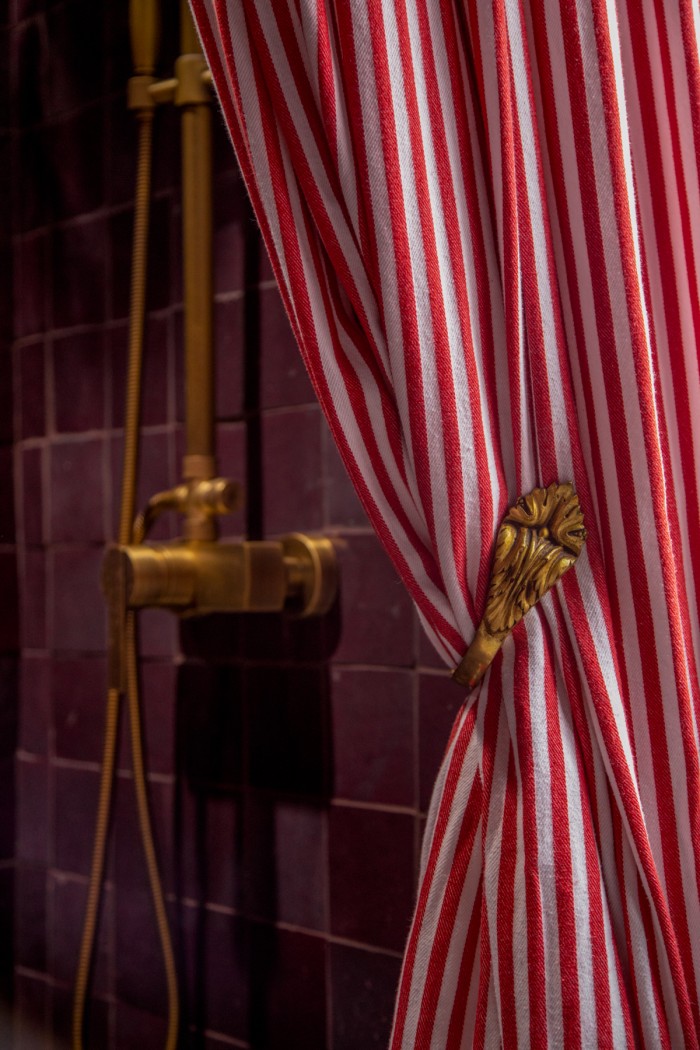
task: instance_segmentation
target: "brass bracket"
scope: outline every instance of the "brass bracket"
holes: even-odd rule
[[[521,498],[508,511],[498,531],[491,579],[484,616],[470,646],[452,676],[457,683],[470,689],[478,683],[512,629],[577,560],[586,538],[583,517],[578,498],[571,484],[553,484],[545,488],[537,488]]]

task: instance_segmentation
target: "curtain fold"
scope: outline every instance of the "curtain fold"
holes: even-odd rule
[[[506,508],[535,486],[572,480],[580,497],[589,537],[576,567],[522,621],[458,716],[434,790],[424,842],[418,898],[401,976],[391,1047],[697,1047],[700,1039],[700,797],[698,775],[698,636],[700,405],[700,239],[698,7],[684,0],[193,0],[193,8],[230,133],[299,346],[343,460],[374,526],[416,603],[425,629],[448,665],[455,666],[473,635],[484,607],[496,530]]]

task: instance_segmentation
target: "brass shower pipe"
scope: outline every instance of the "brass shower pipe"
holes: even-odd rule
[[[129,106],[139,114],[152,113],[156,106],[172,102],[181,110],[186,448],[182,466],[183,482],[175,488],[152,497],[139,520],[131,545],[122,543],[106,553],[103,580],[113,627],[122,637],[123,607],[168,606],[188,616],[211,612],[276,611],[287,609],[303,616],[323,614],[332,605],[337,587],[336,557],[332,543],[327,538],[293,534],[276,541],[245,541],[241,543],[217,543],[217,517],[240,507],[243,489],[235,482],[216,477],[214,399],[212,240],[212,103],[211,80],[187,3],[181,3],[181,50],[172,78],[160,80],[139,71],[129,82]],[[184,515],[183,541],[140,549],[155,518],[168,509]],[[148,41],[154,32],[139,3],[132,5],[132,30]],[[123,659],[113,662],[115,677],[122,681]]]

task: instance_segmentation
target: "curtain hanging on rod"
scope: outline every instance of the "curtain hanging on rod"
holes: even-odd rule
[[[700,804],[698,758],[700,347],[700,81],[698,4],[685,0],[193,0],[194,11],[230,133],[299,346],[347,468],[373,524],[409,590],[430,638],[451,668],[465,652],[483,613],[496,531],[505,510],[533,487],[573,481],[581,501],[589,539],[577,564],[520,623],[456,719],[433,795],[425,834],[418,897],[399,987],[391,1047],[697,1047],[700,1037]]]

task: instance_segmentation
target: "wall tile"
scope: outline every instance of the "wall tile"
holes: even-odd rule
[[[43,473],[45,456],[43,448],[30,448],[22,451],[21,458],[22,516],[23,525],[24,541],[27,545],[39,546],[43,543],[44,537],[43,523],[44,493]]]
[[[386,1047],[389,1041],[394,1005],[394,998],[402,961],[396,957],[333,943],[330,948],[331,960],[331,980],[333,991],[333,1050],[353,1050],[357,1048]]]
[[[326,1046],[326,998],[316,990],[322,987],[325,975],[325,945],[321,939],[303,934],[257,924],[252,927],[251,952],[251,1043],[262,1050],[323,1050]]]
[[[84,875],[89,875],[99,787],[99,775],[95,770],[56,766],[52,770],[54,802],[54,830],[53,865],[62,872]]]
[[[179,825],[175,834],[175,859],[176,877],[184,896],[193,900],[233,908],[240,908],[242,896],[240,870],[243,860],[243,848],[241,831],[240,800],[237,794],[212,788],[198,787],[185,783],[179,788]]]
[[[184,906],[181,915],[185,946],[186,968],[184,984],[184,1000],[187,1021],[195,1024],[200,1031],[206,1030],[241,1040],[247,1040],[249,1025],[249,995],[253,978],[250,971],[248,924],[239,917],[222,911]]]
[[[169,199],[157,199],[151,203],[148,248],[146,306],[148,311],[163,309],[169,305],[171,286],[170,205]],[[111,305],[110,316],[115,319],[126,318],[129,312],[133,226],[133,209],[111,214],[108,225],[109,230],[110,282],[109,294]]]
[[[167,1026],[165,1019],[135,1008],[125,1003],[120,1003],[116,1018],[115,1050],[142,1050],[147,1047],[156,1047],[165,1045]]]
[[[151,896],[147,889],[140,890],[132,888],[127,891],[118,890],[116,896],[116,940],[115,955],[117,966],[115,980],[115,993],[120,1000],[142,1011],[159,1016],[165,1016],[167,1008],[166,984]]]
[[[100,575],[103,552],[101,548],[86,548],[66,550],[56,550],[53,557],[52,645],[55,650],[82,652],[101,652],[106,650],[106,614],[104,602],[100,590]]]
[[[104,337],[102,333],[92,331],[55,339],[52,348],[54,423],[57,432],[76,432],[102,429],[105,424],[105,360]]]
[[[166,318],[152,317],[147,320],[144,341],[143,376],[143,391],[141,405],[141,424],[146,427],[168,423],[171,417],[169,388],[170,323]],[[128,351],[128,330],[126,326],[109,332],[111,356],[112,395],[112,418],[114,426],[123,428],[125,419],[125,394]]]
[[[389,559],[375,536],[347,536],[339,547],[342,632],[339,645],[335,655],[336,661],[391,666],[410,666],[414,659],[414,637],[412,604]]]
[[[98,98],[102,87],[103,58],[102,47],[103,7],[83,0],[59,6],[47,13],[49,69],[48,67],[49,111],[52,116]],[[84,41],[90,41],[93,46],[86,47]]]
[[[50,712],[50,666],[48,658],[44,656],[32,656],[25,653],[22,659],[20,682],[19,721],[19,746],[21,750],[39,755],[46,755],[48,747]]]
[[[48,972],[53,980],[68,985],[73,985],[78,960],[87,898],[87,883],[57,872],[48,876],[49,919]],[[110,887],[106,887],[103,892],[98,932],[92,972],[91,991],[94,996],[109,995],[109,929],[113,919],[113,894]]]
[[[39,972],[43,971],[46,966],[47,931],[46,918],[46,872],[45,868],[23,863],[18,866],[15,888],[15,961],[17,965]]]
[[[249,729],[249,777],[251,785],[260,788],[321,799],[326,798],[329,790],[329,762],[327,728],[328,683],[325,668],[269,668],[249,668],[246,674],[246,712]]]
[[[104,185],[104,154],[102,148],[104,118],[101,106],[91,106],[64,120],[51,125],[47,130],[43,140],[46,146],[48,171],[44,173],[47,191],[50,195],[53,218],[59,220],[95,210],[103,204],[105,198]],[[70,158],[70,163],[66,163],[66,158]]]
[[[54,228],[51,245],[51,258],[53,321],[56,328],[101,322],[105,317],[107,229],[103,219],[98,218],[87,222],[75,222],[68,226]]]
[[[105,444],[102,439],[90,439],[81,441],[53,442],[49,450],[51,495],[50,516],[50,538],[54,543],[75,542],[101,542],[105,539],[104,518],[104,502]]]
[[[434,783],[447,746],[452,726],[465,699],[465,692],[445,673],[444,675],[419,675],[419,728],[420,750],[419,758],[420,804],[422,810],[427,811]]]
[[[16,126],[20,128],[38,123],[44,118],[46,109],[46,85],[45,76],[47,71],[48,45],[44,29],[43,19],[35,19],[16,27],[12,35],[13,61],[12,65],[11,96],[14,107],[14,118]]]
[[[0,871],[0,999],[6,1003],[12,1001],[14,992],[13,984],[14,968],[14,948],[13,937],[15,920],[14,891],[16,871],[14,865],[9,865]],[[10,1028],[3,1015],[7,1012],[0,1009],[0,1037],[3,1027]],[[8,1046],[8,1040],[3,1037],[2,1042]]]
[[[2,495],[0,502],[0,544],[11,544],[15,542],[15,518],[13,450],[10,446],[0,446],[0,488]]]
[[[294,802],[250,795],[246,802],[244,822],[244,908],[247,915],[315,930],[324,930],[326,923],[325,846],[325,817],[321,808]]]
[[[14,332],[16,337],[23,337],[43,331],[47,317],[47,302],[49,294],[46,235],[42,233],[25,237],[15,244],[13,263],[14,307]]]
[[[11,861],[15,858],[16,846],[16,830],[19,820],[18,811],[15,806],[16,792],[16,781],[14,756],[0,758],[0,861]]]
[[[214,274],[215,294],[242,290],[244,286],[245,242],[250,230],[254,228],[249,205],[245,193],[241,193],[241,177],[237,174],[219,182],[214,200]]]
[[[17,364],[19,376],[18,404],[20,423],[19,435],[22,439],[43,436],[46,431],[45,369],[44,342],[36,342],[24,346],[17,351]]]
[[[18,972],[15,976],[15,1007],[16,1011],[15,1050],[38,1050],[49,1045],[48,1041],[49,1029],[48,1016],[50,997],[49,981]]]
[[[412,816],[400,813],[332,806],[329,815],[331,929],[334,934],[356,941],[399,951],[403,949],[408,932],[414,889],[414,844],[415,822]]]
[[[21,619],[21,641],[23,647],[40,649],[46,646],[46,616],[45,611],[46,589],[46,559],[43,551],[29,549],[25,551],[21,573],[20,613]],[[3,582],[3,593],[6,586],[10,587],[15,574],[15,568],[11,561],[11,556],[0,556],[0,578]],[[6,635],[8,622],[4,615],[0,621],[0,640]]]
[[[50,1023],[54,1038],[54,1050],[62,1050],[69,1045],[72,1035],[72,1021],[73,999],[72,989],[53,985],[50,997]],[[107,1047],[109,1043],[110,1021],[110,1004],[102,999],[93,998],[89,1001],[86,1018],[85,1044],[92,1047]]]
[[[242,414],[244,402],[244,373],[243,364],[245,332],[244,325],[244,301],[239,299],[216,303],[214,310],[214,336],[216,377],[216,415],[218,419],[225,420],[235,419]]]
[[[264,409],[301,404],[316,404],[316,398],[277,288],[261,290],[259,307],[260,319],[260,338],[261,404]]]
[[[137,819],[137,806],[134,785],[132,777],[119,776],[115,793],[113,829],[114,857],[114,874],[120,897],[119,909],[121,914],[129,904],[128,893],[133,890],[136,894],[148,887],[148,877]],[[148,784],[148,798],[152,829],[160,873],[166,893],[174,890],[173,839],[173,786],[171,782],[150,780]]]
[[[124,90],[119,96],[110,100],[105,104],[106,138],[105,156],[106,160],[105,170],[106,196],[108,203],[112,205],[127,203],[133,198],[136,172],[136,157],[138,128],[134,114],[127,109],[126,89],[124,84]],[[159,119],[156,123],[156,132],[162,118],[159,112]],[[157,158],[160,151],[156,148],[155,153]],[[165,106],[161,113],[165,114]]]
[[[50,210],[50,189],[49,152],[45,134],[34,127],[18,135],[17,148],[18,166],[22,174],[22,185],[15,188],[13,203],[14,222],[18,231],[26,232],[41,226],[47,221]]]
[[[63,658],[58,657],[51,662],[51,694],[53,706],[55,753],[58,758],[97,762],[101,760],[105,720],[105,710],[107,683],[106,661],[101,657]]]
[[[412,676],[406,672],[351,670],[335,668],[332,679],[332,725],[334,745],[334,795],[340,798],[408,806],[415,805],[414,766],[414,713]]]
[[[8,654],[0,657],[0,759],[13,759],[18,739],[18,718],[19,668],[16,654]]]
[[[48,771],[45,762],[27,760],[19,758],[16,767],[17,803],[17,858],[19,862],[24,861],[46,866],[48,862],[49,844],[49,820]]]
[[[188,662],[179,666],[177,688],[177,742],[179,771],[192,785],[224,789],[240,786],[244,776],[243,725],[244,686],[240,669],[216,666],[197,662]]]
[[[333,526],[368,526],[368,519],[353,485],[346,471],[328,426],[323,424],[323,462],[326,509],[326,524]]]
[[[147,660],[141,660],[140,672],[142,719],[142,740],[148,771],[154,774],[167,774],[173,771],[175,758],[176,688],[176,669],[172,662]],[[128,719],[124,718],[121,725],[122,733],[119,763],[120,768],[131,769]]]
[[[320,408],[314,407],[287,411],[266,415],[263,419],[263,488],[265,529],[270,536],[287,531],[319,530],[323,522],[322,466],[320,447]]]
[[[420,622],[417,623],[418,645],[418,665],[422,667],[433,668],[443,671],[447,671],[447,666],[444,659],[440,655],[428,637]]]
[[[159,609],[149,609],[140,611],[138,617],[140,640],[140,652],[143,657],[162,657],[173,656],[177,652],[178,620],[174,613],[169,610]]]

